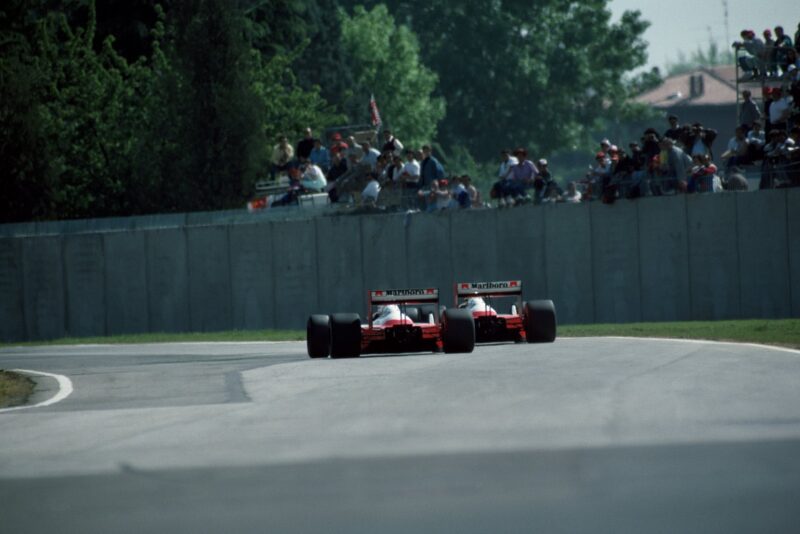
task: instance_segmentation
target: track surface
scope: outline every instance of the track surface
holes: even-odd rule
[[[726,344],[584,338],[559,340],[551,345],[483,345],[470,355],[413,355],[370,357],[353,360],[308,360],[303,343],[249,344],[193,344],[16,348],[0,350],[0,366],[67,374],[76,389],[65,401],[43,408],[0,413],[0,532],[672,532],[800,532],[800,353]]]

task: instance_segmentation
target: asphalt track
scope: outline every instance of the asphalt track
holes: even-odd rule
[[[470,355],[433,354],[369,357],[353,360],[308,360],[303,343],[245,343],[9,348],[0,350],[0,368],[20,368],[67,375],[75,391],[61,402],[44,407],[0,413],[0,532],[347,532],[800,532],[800,353],[742,345],[649,340],[561,339],[550,345],[496,345],[479,347]],[[42,396],[54,395],[56,386],[42,379]]]

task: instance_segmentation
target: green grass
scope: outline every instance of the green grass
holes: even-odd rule
[[[33,391],[34,387],[34,382],[29,378],[16,373],[0,369],[0,408],[21,405],[25,403]]]
[[[776,345],[800,349],[800,319],[782,319],[778,320],[742,320],[651,323],[577,325],[559,326],[558,332],[559,336],[573,336],[577,337],[594,336],[623,336],[656,337],[746,342]]]
[[[13,343],[5,343],[0,346],[38,346],[61,345],[94,344],[133,344],[179,342],[230,342],[253,341],[296,341],[305,340],[305,331],[297,330],[263,330],[241,331],[232,331],[197,333],[152,333],[136,334],[101,337],[63,338],[45,341]]]
[[[661,337],[747,342],[777,345],[800,349],[800,319],[782,319],[780,320],[751,320],[613,324],[581,325],[560,325],[558,331],[559,337],[614,336]],[[267,341],[305,341],[305,332],[301,330],[259,330],[257,331],[235,331],[204,333],[191,333],[173,334],[163,333],[84,338],[67,338],[43,342],[18,343],[13,345],[125,344],[135,343]]]

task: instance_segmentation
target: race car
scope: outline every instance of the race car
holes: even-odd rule
[[[454,290],[456,308],[469,311],[475,323],[476,339],[477,343],[507,341],[535,343],[554,342],[556,335],[556,321],[555,308],[552,300],[522,301],[522,283],[519,279],[510,281],[486,282],[467,282],[457,283]],[[492,298],[515,298],[515,302],[511,307],[509,314],[498,313],[492,305]]]
[[[368,292],[368,322],[364,325],[357,313],[337,313],[329,315],[310,315],[307,324],[307,349],[310,358],[348,358],[370,353],[398,353],[428,351],[452,353],[471,353],[475,343],[475,326],[469,311],[456,309],[442,311],[439,305],[439,290],[434,288],[420,289],[405,289],[373,290]],[[423,305],[420,309],[412,305]]]

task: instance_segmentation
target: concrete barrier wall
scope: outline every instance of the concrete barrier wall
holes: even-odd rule
[[[526,299],[553,298],[561,323],[617,322],[800,316],[800,190],[781,190],[747,194],[698,195],[641,199],[613,204],[525,206],[512,209],[438,213],[318,217],[313,219],[232,221],[220,224],[211,214],[173,216],[187,225],[173,228],[143,229],[120,218],[113,231],[96,231],[99,222],[76,222],[65,226],[85,233],[0,238],[0,340],[13,341],[144,332],[212,331],[229,329],[302,328],[309,313],[356,312],[365,317],[368,288],[439,286],[443,304],[452,305],[454,281],[522,278]]]
[[[108,335],[130,334],[150,331],[148,303],[147,261],[145,231],[131,231],[129,232],[114,232],[102,234],[104,250],[106,312],[106,330]]]

